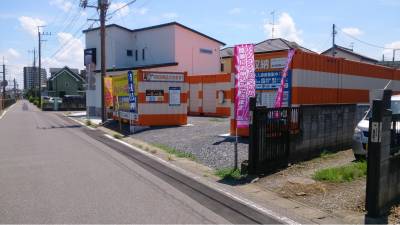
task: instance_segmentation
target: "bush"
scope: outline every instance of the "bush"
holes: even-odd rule
[[[315,173],[313,177],[315,180],[322,181],[335,182],[339,183],[344,182],[349,182],[361,177],[365,177],[367,173],[367,165],[366,161],[360,161],[362,162],[357,162],[347,165],[339,167],[330,168],[319,170]]]
[[[240,169],[228,168],[224,168],[220,169],[217,169],[215,173],[215,175],[219,177],[224,180],[239,180],[243,178],[242,174],[241,173]]]

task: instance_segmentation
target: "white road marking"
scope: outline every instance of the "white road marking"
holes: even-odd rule
[[[13,108],[16,104],[15,102],[14,104],[7,109],[3,111],[3,112],[0,116],[0,120],[5,116],[7,112]]]
[[[287,217],[281,216],[271,210],[265,208],[249,200],[236,195],[236,194],[232,193],[225,189],[200,177],[177,166],[152,154],[141,149],[131,145],[121,140],[115,138],[108,134],[104,134],[104,136],[115,141],[124,145],[149,157],[179,172],[200,182],[201,183],[206,185],[211,188],[216,190],[221,193],[239,202],[263,213],[275,219],[287,224],[295,225],[299,225],[301,224]]]

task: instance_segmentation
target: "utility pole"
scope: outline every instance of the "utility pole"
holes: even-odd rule
[[[106,120],[106,113],[104,97],[104,79],[106,75],[106,51],[105,44],[106,40],[105,29],[106,15],[109,4],[109,0],[98,0],[98,4],[99,5],[95,6],[88,5],[88,1],[86,0],[81,0],[81,1],[80,5],[84,8],[89,7],[93,8],[97,8],[98,11],[100,11],[100,39],[101,62],[101,116],[103,124]]]
[[[400,50],[400,49],[393,49],[393,56],[392,61],[395,62],[396,51],[399,50]]]
[[[39,79],[38,77],[39,83],[39,105],[41,108],[41,98],[42,84],[41,63],[41,43],[47,40],[42,40],[42,35],[51,35],[51,33],[40,32],[40,28],[44,27],[46,26],[37,26],[38,32],[38,71]]]
[[[14,91],[14,99],[16,100],[17,99],[16,86],[16,80],[14,77],[13,81],[14,87],[13,85],[14,89],[13,87]]]
[[[3,88],[2,93],[3,94],[2,97],[2,109],[6,108],[5,107],[6,91],[6,84],[5,75],[6,73],[4,59],[4,55],[3,57],[3,69],[2,67],[3,71],[2,69],[3,76],[2,87]]]
[[[337,33],[336,30],[336,26],[337,25],[333,24],[332,31],[332,56],[335,57],[336,52],[335,52],[336,50],[335,37]]]

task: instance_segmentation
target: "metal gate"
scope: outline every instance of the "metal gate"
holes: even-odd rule
[[[300,129],[300,108],[296,107],[281,108],[277,109],[264,107],[255,106],[255,100],[253,97],[250,101],[250,108],[252,115],[250,126],[249,145],[249,174],[259,174],[278,169],[287,166],[289,161],[290,147],[290,140],[292,136],[299,133]]]

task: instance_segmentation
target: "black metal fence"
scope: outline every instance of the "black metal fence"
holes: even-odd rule
[[[290,140],[292,137],[300,132],[300,108],[294,108],[296,107],[274,109],[256,106],[256,100],[253,98],[250,99],[250,108],[252,115],[250,126],[249,159],[248,165],[249,173],[251,174],[268,172],[288,165],[290,150]]]
[[[0,112],[3,108],[3,100],[4,102],[4,109],[8,108],[9,107],[15,103],[16,103],[16,99],[10,98],[8,99],[3,99],[5,100],[0,99]]]

